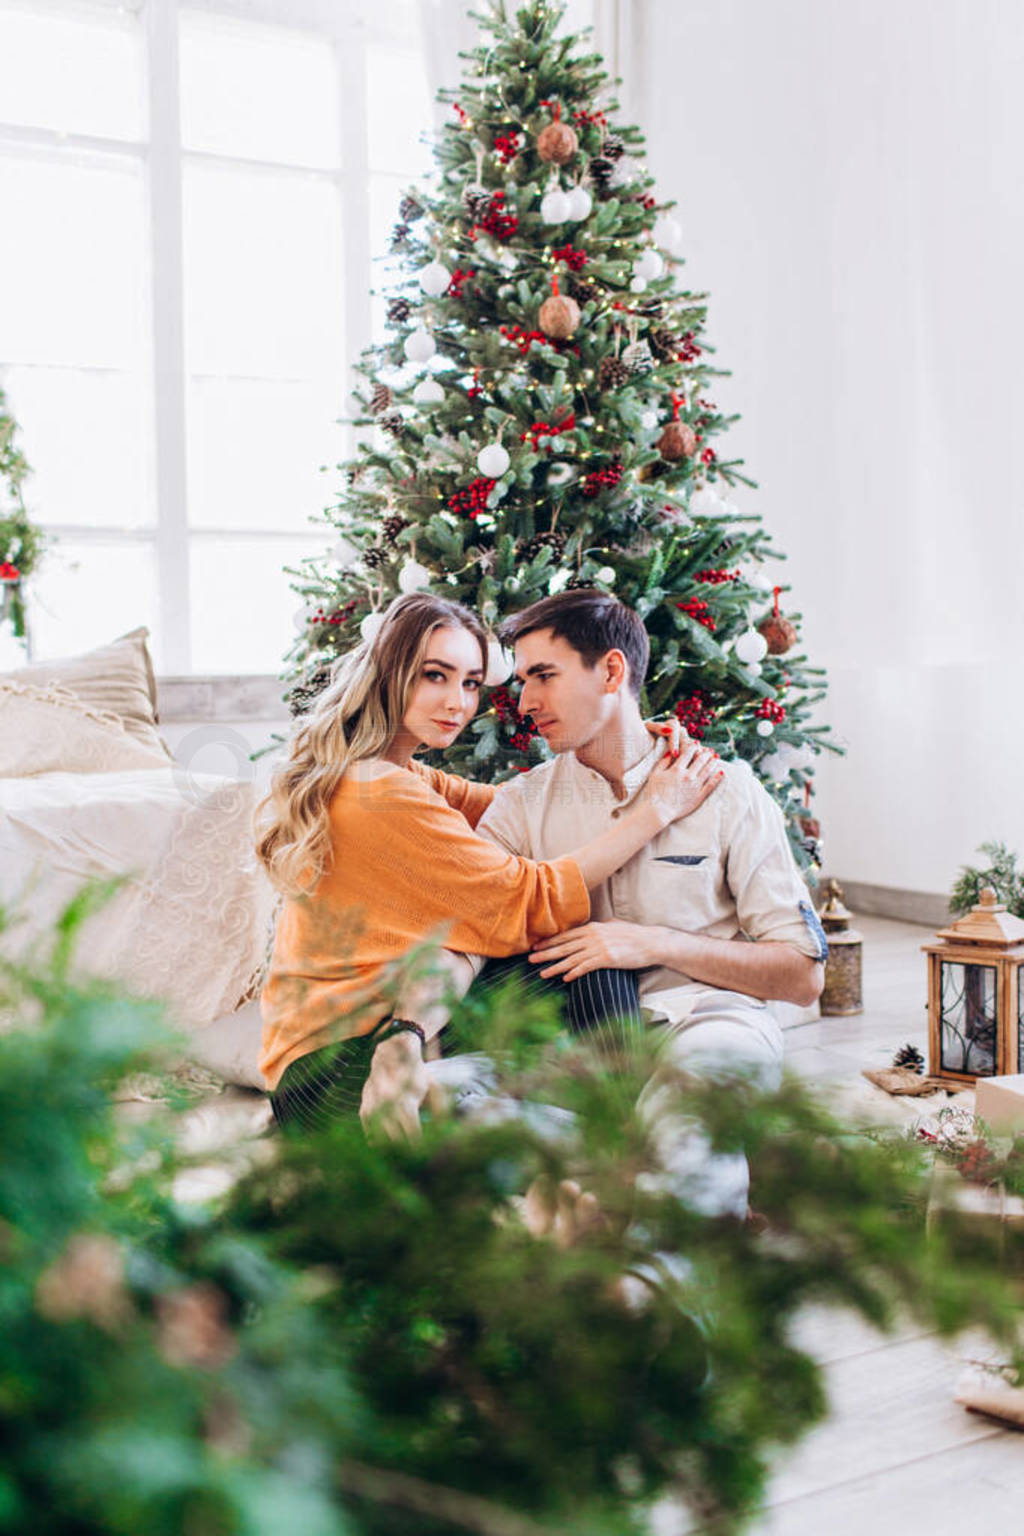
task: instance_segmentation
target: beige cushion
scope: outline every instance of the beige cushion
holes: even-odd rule
[[[10,673],[0,674],[0,683],[14,681],[44,688],[54,685],[71,693],[88,707],[120,717],[130,735],[153,750],[164,754],[165,764],[171,755],[157,730],[156,682],[146,642],[148,629],[141,627],[104,646],[75,657],[34,663]]]
[[[92,708],[68,691],[54,686],[45,689],[21,682],[0,680],[0,778],[23,778],[51,772],[95,773],[168,767],[165,752],[130,735],[121,717]]]

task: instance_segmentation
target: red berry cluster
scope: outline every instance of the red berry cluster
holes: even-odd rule
[[[706,731],[714,720],[715,712],[711,705],[709,696],[703,689],[697,688],[692,694],[679,700],[674,707],[674,712],[677,718],[690,737],[696,740],[702,740]]]
[[[467,127],[470,121],[468,114],[458,102],[453,102],[453,110],[459,119],[461,126]]]
[[[14,582],[20,579],[20,571],[16,566],[6,560],[0,563],[0,581],[10,582]]]
[[[573,114],[573,120],[577,125],[598,124],[605,125],[607,121],[606,115],[599,110],[592,112],[584,108],[578,108]]]
[[[587,264],[588,258],[587,254],[584,250],[575,248],[569,243],[562,247],[553,250],[552,255],[556,261],[564,261],[572,271],[579,271]]]
[[[716,622],[711,614],[709,604],[697,598],[692,598],[678,602],[675,606],[711,632],[716,630]]]
[[[780,724],[786,719],[786,711],[783,705],[769,699],[763,699],[755,711],[756,718],[768,720],[775,724]]]
[[[518,325],[507,326],[503,324],[500,328],[500,334],[508,340],[514,343],[523,355],[527,354],[534,342],[547,345],[549,339],[540,330],[525,331]]]
[[[716,461],[716,453],[711,447],[707,447],[702,450],[700,457],[702,461],[705,465],[710,465]]]
[[[693,362],[702,355],[702,348],[695,343],[693,331],[687,331],[681,339],[680,348],[677,355],[679,360],[683,362]]]
[[[546,436],[555,436],[575,430],[575,414],[571,413],[556,423],[550,423],[543,421],[535,421],[530,428],[520,434],[520,441],[524,442],[529,439],[535,452],[538,450],[540,438]],[[553,448],[548,443],[546,451],[551,454]]]
[[[984,1184],[992,1182],[993,1167],[995,1160],[992,1150],[983,1139],[979,1138],[967,1144],[960,1153],[957,1166],[962,1177],[969,1182]]]
[[[723,569],[706,569],[697,572],[694,579],[699,582],[715,585],[739,580],[740,574],[739,570],[730,572]]]
[[[657,199],[652,195],[646,195],[641,198],[641,203],[645,210],[651,211],[657,207]]]
[[[455,492],[448,500],[447,505],[450,510],[460,515],[465,513],[474,521],[486,510],[488,498],[496,483],[494,478],[477,477],[463,490]]]
[[[494,149],[503,164],[508,165],[515,159],[521,149],[521,142],[518,134],[514,131],[496,134],[494,140]]]
[[[467,398],[472,399],[476,399],[484,393],[483,387],[479,381],[480,369],[475,369],[473,375],[473,381],[467,390]]]
[[[464,284],[471,278],[475,277],[476,269],[466,269],[456,268],[452,274],[446,291],[447,297],[462,298]]]
[[[330,626],[338,626],[344,623],[358,605],[359,599],[352,599],[340,609],[326,615],[322,607],[318,609],[311,620],[311,624],[322,624]]]
[[[608,466],[592,471],[585,476],[582,483],[582,493],[585,498],[592,499],[599,495],[603,488],[616,486],[621,479],[624,472],[624,466],[621,461],[616,460]]]
[[[536,728],[529,716],[525,716],[520,712],[515,698],[507,688],[502,687],[494,690],[491,695],[491,700],[500,723],[506,727],[515,727],[508,743],[515,751],[527,751],[531,740],[537,733]]]
[[[497,191],[491,195],[486,211],[469,233],[474,238],[478,229],[482,229],[495,238],[502,241],[508,240],[518,229],[518,216],[508,211],[505,206],[505,192]]]

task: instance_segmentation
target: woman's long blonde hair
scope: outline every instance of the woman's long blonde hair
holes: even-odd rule
[[[387,609],[379,633],[333,663],[331,679],[292,735],[287,762],[272,777],[270,792],[258,808],[256,851],[276,888],[293,896],[312,890],[329,865],[331,847],[328,808],[350,763],[384,754],[398,732],[431,634],[440,627],[463,627],[479,641],[485,672],[487,665],[487,636],[478,618],[461,604],[422,592],[396,598]]]

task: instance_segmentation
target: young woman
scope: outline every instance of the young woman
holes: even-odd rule
[[[476,711],[487,665],[487,638],[475,615],[451,601],[419,592],[394,600],[376,637],[339,660],[330,683],[292,737],[288,760],[274,776],[256,849],[273,882],[285,897],[262,1001],[264,1032],[261,1065],[278,1119],[303,1118],[328,1096],[332,1107],[357,1112],[375,1048],[397,1030],[419,1030],[391,1016],[387,977],[395,962],[431,936],[456,953],[504,957],[528,951],[538,940],[589,919],[589,894],[670,822],[698,807],[719,781],[714,755],[698,748],[663,756],[639,802],[611,829],[561,859],[538,863],[510,854],[473,832],[495,789],[416,764],[413,752],[448,748]]]

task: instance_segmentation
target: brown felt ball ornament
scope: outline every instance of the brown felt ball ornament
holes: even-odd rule
[[[544,301],[539,310],[538,321],[540,328],[544,334],[553,340],[565,340],[572,336],[580,323],[581,313],[579,306],[574,299],[559,292],[557,272],[552,279],[552,294]]]
[[[578,138],[574,129],[568,124],[556,119],[548,123],[538,136],[536,142],[536,149],[539,158],[546,163],[562,166],[571,161],[578,153]]]
[[[693,455],[697,447],[697,438],[692,428],[687,424],[678,420],[673,420],[666,425],[659,438],[656,445],[662,458],[669,462],[675,462]]]
[[[773,591],[773,612],[757,628],[767,644],[769,655],[782,655],[791,649],[798,637],[797,627],[779,611],[779,595],[781,588],[775,587]]]

